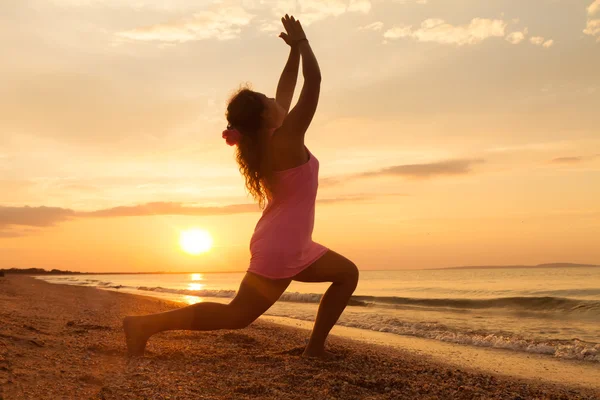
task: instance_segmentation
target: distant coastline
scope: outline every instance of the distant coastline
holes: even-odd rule
[[[229,273],[242,273],[246,271],[206,271],[202,272],[196,271],[165,271],[143,272],[84,272],[54,269],[50,270],[46,270],[41,268],[28,268],[26,269],[14,268],[8,269],[0,269],[0,274],[10,275],[145,275],[154,274],[152,275],[161,274],[180,274],[203,273],[209,274],[212,273],[218,273],[222,274]]]
[[[138,275],[161,274],[180,274],[203,273],[207,274],[218,273],[222,274],[229,273],[243,273],[246,271],[165,271],[143,272],[84,272],[54,269],[50,270],[46,270],[41,268],[31,268],[25,269],[12,268],[8,269],[0,269],[0,276],[12,274],[23,275]],[[600,268],[600,265],[592,264],[566,263],[546,263],[535,265],[507,265],[471,266],[463,266],[436,268],[422,269],[421,270],[473,270],[478,269],[482,270],[489,269],[530,269],[553,268]],[[388,271],[386,270],[369,270],[372,271]]]
[[[51,270],[47,270],[40,268],[29,268],[25,269],[13,268],[8,269],[0,269],[0,275],[4,274],[5,275],[11,274],[28,275],[72,275],[87,274],[80,272],[74,271],[53,269]]]
[[[454,267],[436,268],[432,270],[466,269],[525,269],[548,268],[599,268],[600,265],[589,264],[569,263],[544,263],[546,264],[530,265],[512,265],[504,266],[500,265],[482,266],[460,266]]]

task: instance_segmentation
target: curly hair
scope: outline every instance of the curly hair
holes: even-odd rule
[[[229,129],[236,128],[241,134],[241,138],[237,146],[236,157],[240,172],[244,177],[247,190],[258,203],[263,209],[267,201],[271,196],[269,181],[271,176],[271,172],[266,148],[259,133],[263,123],[263,114],[265,107],[263,99],[264,95],[253,91],[248,87],[241,87],[231,98],[228,103],[226,115]]]

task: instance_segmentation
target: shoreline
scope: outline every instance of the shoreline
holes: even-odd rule
[[[498,374],[472,368],[476,362],[467,359],[465,365],[443,362],[444,357],[458,358],[459,349],[436,358],[414,347],[415,340],[425,342],[424,349],[430,348],[432,340],[400,337],[407,343],[412,341],[413,345],[389,346],[388,336],[381,336],[381,343],[366,343],[339,336],[344,329],[335,328],[328,347],[337,356],[334,361],[307,360],[300,357],[308,331],[269,322],[264,318],[241,331],[188,332],[178,331],[161,333],[150,340],[146,357],[137,359],[127,359],[121,324],[123,316],[165,311],[182,305],[145,296],[105,291],[87,287],[51,284],[28,277],[9,276],[0,280],[0,379],[0,399],[84,398],[123,399],[152,398],[205,399],[290,399],[331,398],[348,399],[483,398],[600,399],[600,388],[583,387],[567,380],[560,385],[544,378],[517,374],[518,378],[504,376],[506,364],[500,364]]]
[[[336,325],[332,330],[332,335],[366,343],[389,347],[415,355],[429,358],[434,361],[464,369],[470,369],[486,373],[491,373],[525,380],[540,380],[551,383],[585,387],[595,389],[600,389],[600,366],[595,363],[577,360],[561,359],[542,354],[526,353],[491,347],[478,347],[413,336],[397,335],[391,333],[372,331]],[[308,331],[313,328],[311,322],[282,317],[263,316],[261,318],[274,323],[291,326]]]

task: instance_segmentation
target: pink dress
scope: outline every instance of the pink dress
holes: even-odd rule
[[[251,261],[248,271],[272,279],[282,279],[291,278],[309,266],[326,253],[328,249],[312,240],[312,235],[315,217],[315,203],[318,186],[319,161],[307,149],[309,160],[300,166],[285,170],[275,172],[272,188],[273,197],[266,206],[260,219],[257,224],[250,242]]]

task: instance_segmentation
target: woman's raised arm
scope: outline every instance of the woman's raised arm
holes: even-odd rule
[[[321,81],[321,74],[319,66],[315,56],[301,26],[300,22],[291,17],[289,22],[286,26],[288,33],[287,37],[291,39],[296,45],[302,58],[302,65],[304,80],[303,87],[297,104],[288,114],[279,130],[282,134],[288,136],[291,140],[298,141],[303,145],[304,141],[304,135],[312,120],[317,107],[319,98]]]
[[[288,59],[281,76],[277,87],[276,96],[276,102],[280,105],[288,112],[290,108],[297,82],[300,59],[300,52],[297,45],[288,42],[283,33],[280,35],[290,46],[290,51]]]

